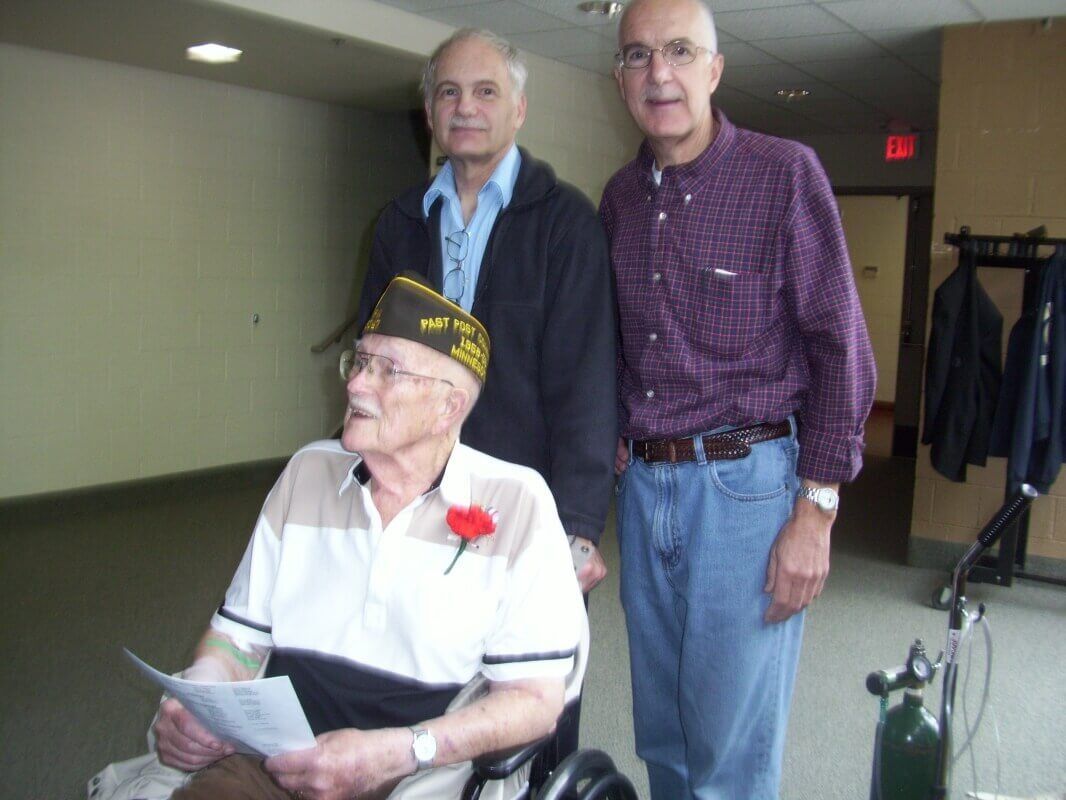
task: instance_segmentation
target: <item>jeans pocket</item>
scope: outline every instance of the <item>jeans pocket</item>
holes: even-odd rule
[[[791,443],[787,438],[752,445],[752,453],[743,459],[710,461],[712,482],[721,493],[734,500],[749,502],[765,501],[779,497],[789,490],[795,462],[788,449]]]

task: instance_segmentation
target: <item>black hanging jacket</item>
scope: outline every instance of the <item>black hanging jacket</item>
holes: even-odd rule
[[[935,292],[931,330],[926,367],[925,413],[922,443],[931,445],[932,466],[951,481],[966,481],[966,464],[984,466],[988,452],[992,423],[1002,378],[1001,359],[1002,316],[977,280],[976,254],[972,246],[965,246],[960,254],[959,265]]]

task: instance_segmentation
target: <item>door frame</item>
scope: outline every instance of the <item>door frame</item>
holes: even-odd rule
[[[909,203],[906,233],[906,248],[902,305],[899,332],[899,344],[893,418],[892,455],[914,459],[917,455],[925,354],[928,320],[927,316],[933,221],[933,186],[853,187],[833,187],[834,194],[842,196],[862,195],[908,197]]]

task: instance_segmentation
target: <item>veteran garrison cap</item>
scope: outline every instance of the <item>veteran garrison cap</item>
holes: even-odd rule
[[[448,356],[470,370],[482,384],[485,380],[490,350],[490,340],[485,327],[473,316],[432,289],[420,274],[407,270],[392,280],[385,289],[362,331],[362,335],[373,333],[407,339],[427,346]]]

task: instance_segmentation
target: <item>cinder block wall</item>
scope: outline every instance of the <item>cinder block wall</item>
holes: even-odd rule
[[[1049,236],[1066,237],[1066,105],[1061,98],[1066,81],[1066,18],[1058,18],[1047,28],[1035,21],[949,28],[944,33],[935,198],[931,291],[954,269],[957,261],[954,249],[942,245],[944,233],[968,224],[974,233],[1011,234],[1046,224]],[[991,459],[985,468],[970,467],[966,484],[949,483],[931,468],[928,447],[919,448],[911,532],[911,556],[930,542],[967,543],[1003,501],[1005,459]],[[1066,478],[1060,476],[1050,495],[1037,500],[1030,513],[1029,554],[1066,560]],[[1004,316],[1004,342],[1021,309],[1022,275],[1016,271],[981,269],[979,278]]]
[[[597,205],[606,183],[619,168],[635,156],[642,137],[632,121],[621,99],[614,79],[599,75],[531,54],[525,54],[529,67],[527,120],[517,139],[537,157],[551,163],[558,175],[584,192]]]
[[[0,44],[0,454],[0,499],[283,456],[336,428],[343,407],[335,370],[337,347],[317,357],[308,350],[346,317],[361,281],[360,262],[377,212],[391,197],[427,173],[405,114],[379,114],[43,51]],[[610,79],[530,55],[529,115],[518,140],[596,202],[611,174],[634,155],[640,140]]]
[[[315,357],[309,347],[341,322],[353,307],[359,256],[378,210],[400,189],[426,174],[406,114],[377,114],[110,63],[0,44],[0,498],[59,490],[286,455],[305,442],[329,434],[340,420],[343,401],[335,371],[336,349]]]

